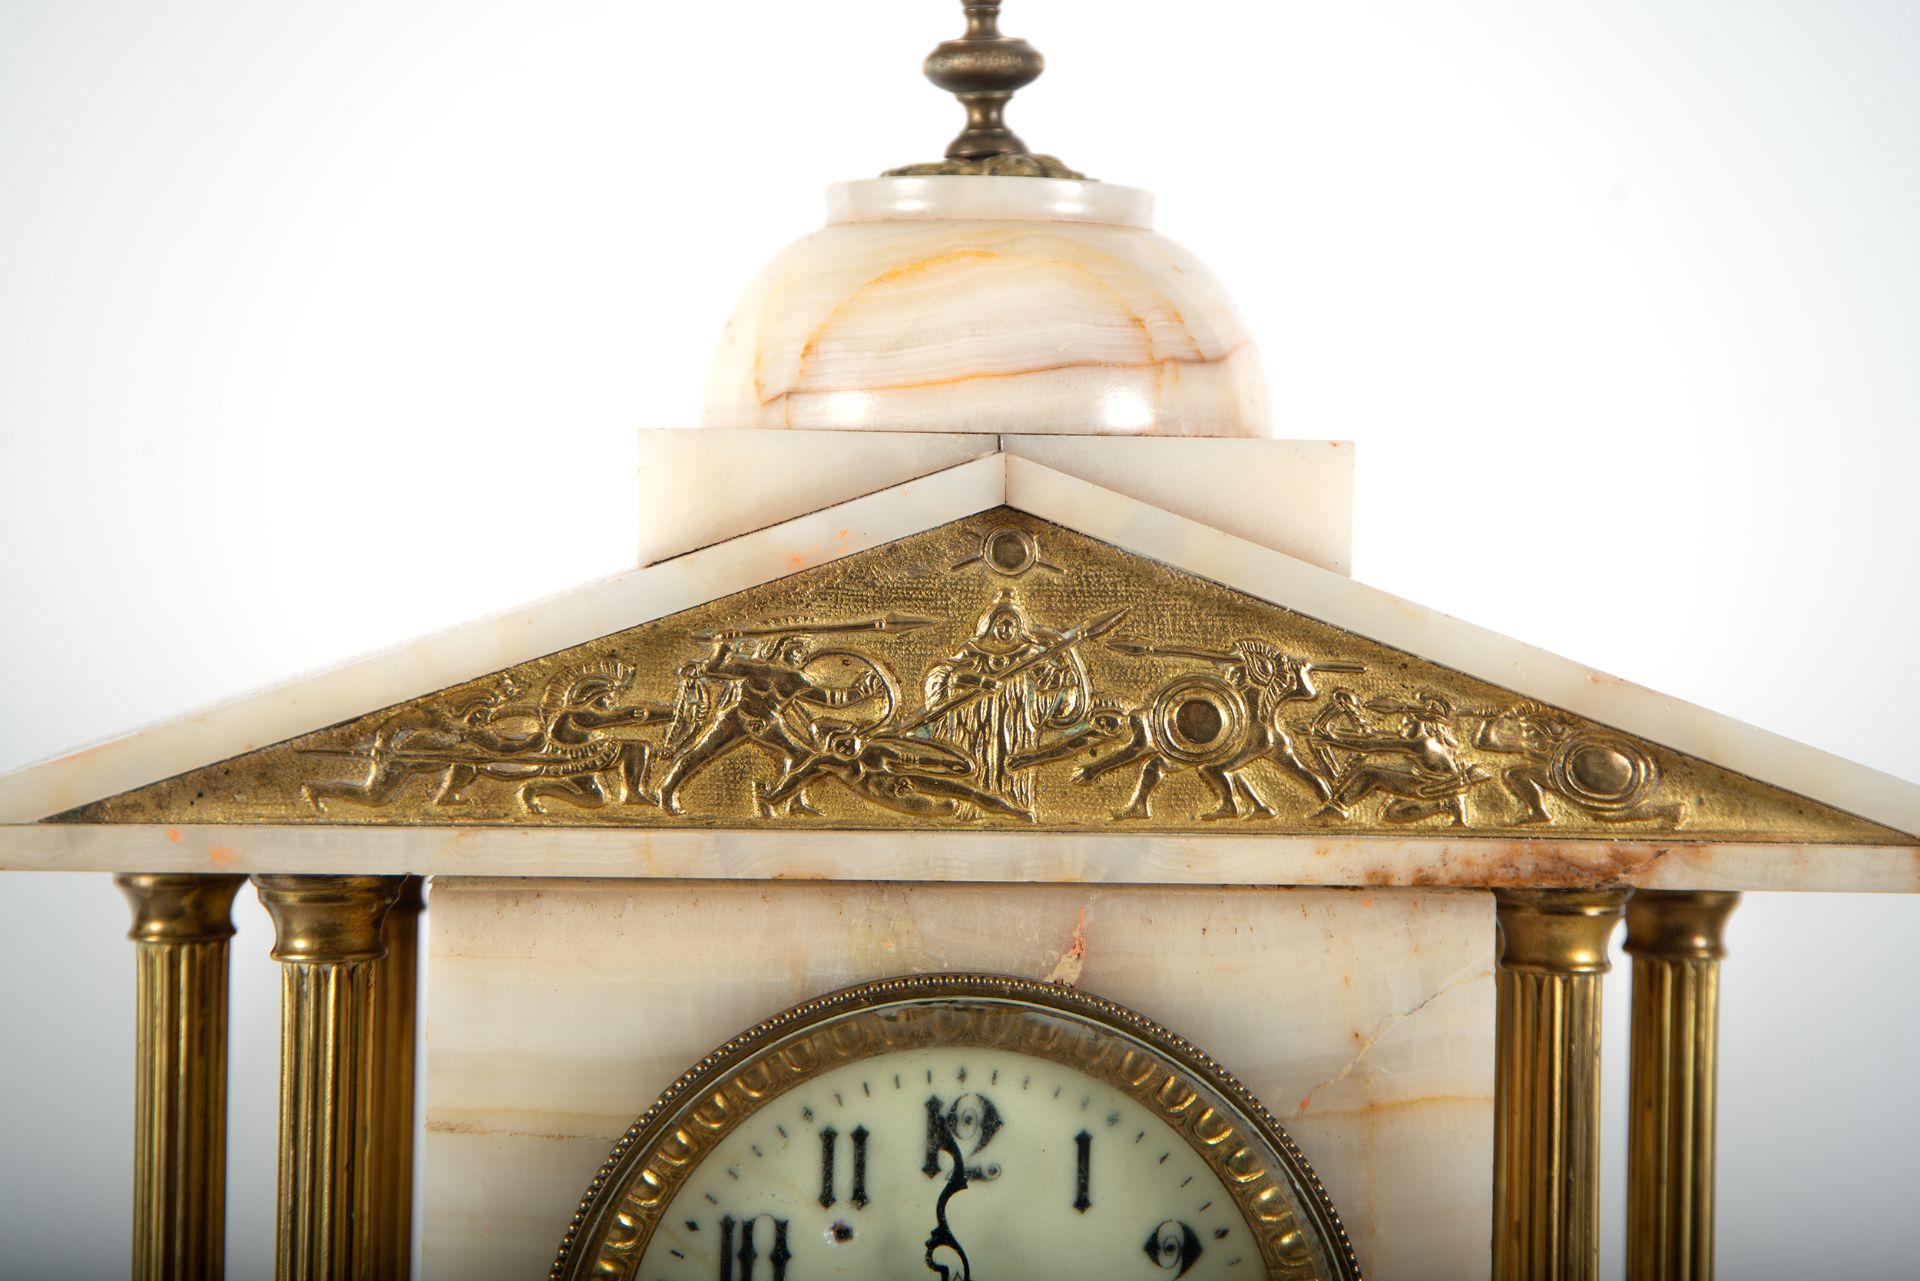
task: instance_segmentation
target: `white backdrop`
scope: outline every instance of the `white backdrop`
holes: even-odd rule
[[[726,4],[0,0],[0,769],[10,768],[631,566],[635,427],[692,423],[705,359],[734,296],[779,244],[819,224],[824,183],[938,155],[959,113],[916,77],[918,56],[960,24],[939,0]],[[1096,175],[1157,190],[1162,230],[1198,251],[1234,289],[1267,356],[1283,433],[1359,442],[1357,578],[1900,776],[1920,780],[1919,590],[1920,364],[1920,5],[1846,0],[1540,6],[1518,0],[1377,0],[1371,4],[1013,0],[1006,24],[1054,59],[1011,116],[1028,141]],[[1920,906],[1904,899],[1758,897],[1736,915],[1726,976],[1720,1250],[1725,1276],[1912,1276],[1910,1195],[1920,1184]],[[132,957],[122,903],[103,876],[0,877],[0,1276],[123,1277],[128,1235]],[[230,1276],[270,1276],[276,985],[263,915],[245,894],[235,949]],[[1619,1276],[1626,983],[1609,989],[1606,1270]]]

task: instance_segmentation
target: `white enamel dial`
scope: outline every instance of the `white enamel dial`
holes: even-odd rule
[[[1349,1241],[1310,1166],[1261,1105],[1204,1053],[1146,1019],[1096,996],[1029,980],[987,975],[931,974],[879,980],[805,1003],[745,1031],[696,1065],[622,1138],[584,1198],[550,1274],[557,1281],[913,1281],[1160,1281],[1165,1278],[1360,1281]]]
[[[799,1281],[803,1278],[1081,1278],[1258,1278],[1263,1270],[1255,1240],[1228,1190],[1178,1132],[1122,1091],[1054,1062],[999,1050],[943,1046],[878,1056],[842,1066],[786,1093],[732,1132],[701,1164],[664,1213],[636,1275],[642,1281]]]

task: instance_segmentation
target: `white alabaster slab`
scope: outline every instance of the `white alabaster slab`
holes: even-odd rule
[[[828,223],[906,220],[1001,220],[1009,218],[1146,227],[1151,226],[1155,199],[1149,191],[1104,181],[995,176],[927,175],[856,180],[834,184],[827,189]]]
[[[1109,201],[1084,217],[1061,212],[1057,184],[1036,188],[1030,179],[963,178],[927,186],[927,180],[885,180],[859,185],[866,191],[910,190],[901,200],[838,200],[836,222],[789,247],[751,284],[728,322],[709,372],[701,423],[708,427],[1238,436],[1271,434],[1264,373],[1244,323],[1223,288],[1196,257],[1145,225],[1146,208]]]
[[[0,871],[389,874],[922,882],[928,881],[1272,886],[1588,887],[1605,883],[1663,889],[1920,893],[1920,846],[1861,846],[1450,838],[1439,830],[1389,837],[1134,833],[884,832],[877,831],[471,827],[179,826],[59,824],[0,827]]]
[[[1002,450],[1339,573],[1351,572],[1354,448],[1346,442],[1162,437],[994,435],[822,431],[775,433],[746,429],[658,430],[639,433],[640,565],[645,566]]]
[[[1355,452],[1352,443],[1333,441],[1193,439],[1170,437],[1001,436],[1001,447],[1008,453],[1341,575],[1351,574]]]
[[[0,824],[23,823],[499,670],[996,506],[1005,498],[1004,461],[993,455],[722,543],[662,564],[592,583],[507,613],[461,627],[294,682],[0,776]]]
[[[912,480],[997,451],[997,437],[959,434],[850,432],[773,433],[758,431],[649,429],[640,431],[638,474],[639,564],[643,567]]]
[[[1370,1276],[1486,1277],[1491,1186],[1494,921],[1484,894],[982,886],[860,886],[468,881],[435,881],[431,909],[422,1234],[428,1277],[534,1277],[549,1262],[573,1207],[614,1140],[678,1074],[731,1034],[804,999],[860,981],[910,972],[977,970],[1072,981],[1166,1024],[1217,1057],[1277,1113],[1325,1181]]]
[[[1169,564],[1537,699],[1908,833],[1920,833],[1920,786],[1632,683],[1248,542],[1201,523],[1119,495],[1023,458],[1007,459],[1007,504],[1088,535]]]
[[[0,778],[0,823],[22,823],[478,676],[1003,504],[1549,703],[1905,832],[1920,833],[1920,786],[1626,682],[1018,456],[997,454],[585,588],[316,677]]]

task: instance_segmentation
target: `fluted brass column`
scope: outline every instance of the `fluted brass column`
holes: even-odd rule
[[[231,904],[244,876],[117,875],[116,879],[132,906],[130,938],[137,942],[133,1249],[131,1272],[135,1281],[220,1278],[224,1267],[228,1032],[228,940],[232,937]]]
[[[414,1143],[413,1132],[419,917],[424,905],[422,877],[408,877],[383,926],[388,955],[375,965],[377,1015],[374,1162],[374,1235],[377,1276],[402,1281],[410,1274]]]
[[[378,1000],[375,963],[385,956],[384,921],[402,889],[403,877],[260,875],[253,879],[277,929],[273,957],[282,963],[282,1028],[276,1276],[282,1281],[361,1281],[381,1275],[373,1198],[380,1183],[375,1167]]]
[[[1496,896],[1501,948],[1497,982],[1493,1267],[1495,1281],[1585,1281],[1598,1273],[1601,984],[1608,967],[1608,941],[1631,891],[1497,890]]]
[[[1631,1281],[1706,1281],[1713,1272],[1713,1210],[1719,966],[1724,953],[1724,927],[1740,896],[1734,893],[1641,891],[1628,903],[1626,950],[1633,956],[1630,1075],[1627,1275]]]

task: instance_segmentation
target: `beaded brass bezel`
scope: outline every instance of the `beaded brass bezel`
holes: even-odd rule
[[[881,1053],[942,1045],[989,1046],[1061,1063],[1137,1098],[1180,1134],[1227,1188],[1260,1247],[1266,1276],[1358,1281],[1361,1273],[1345,1230],[1318,1176],[1273,1115],[1225,1069],[1199,1048],[1148,1018],[1102,998],[1055,985],[1005,976],[937,973],[872,981],[804,1003],[753,1027],[719,1047],[681,1077],[618,1141],[579,1204],[549,1275],[555,1281],[632,1276],[674,1196],[695,1168],[740,1124],[786,1092],[831,1069]]]

